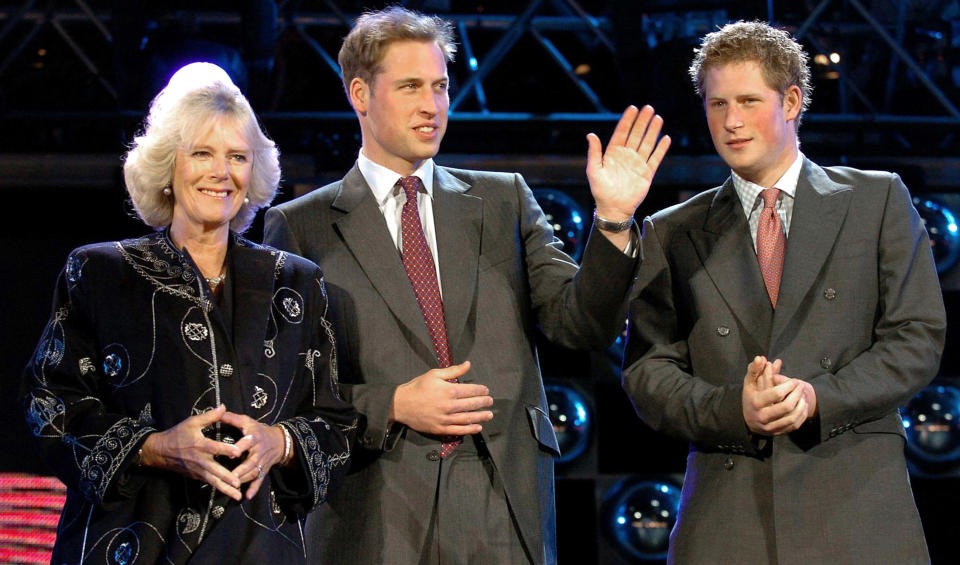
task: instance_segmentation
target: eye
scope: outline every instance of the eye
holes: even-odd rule
[[[195,150],[191,153],[191,157],[201,159],[210,157],[210,152],[205,150]]]
[[[724,101],[716,100],[712,101],[711,100],[710,107],[713,108],[718,109],[722,108],[726,105]]]
[[[235,153],[230,155],[231,160],[237,163],[242,164],[248,161],[247,155],[242,153]]]
[[[440,91],[444,91],[448,90],[450,84],[446,81],[442,81],[436,84],[436,89]]]

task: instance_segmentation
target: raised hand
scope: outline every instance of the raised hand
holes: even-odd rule
[[[458,436],[477,434],[482,431],[482,423],[493,419],[493,412],[483,409],[492,406],[493,400],[486,385],[449,382],[466,374],[470,367],[470,361],[461,364],[429,371],[397,387],[394,396],[391,420],[405,425],[421,433]]]
[[[222,455],[232,458],[241,457],[243,450],[234,445],[210,439],[203,435],[202,430],[222,419],[227,409],[222,404],[215,409],[187,418],[175,426],[167,430],[151,434],[143,444],[141,465],[169,470],[207,483],[237,501],[241,500],[241,480],[215,460],[213,456]]]
[[[623,113],[604,152],[597,134],[588,133],[587,176],[596,205],[598,216],[611,221],[621,222],[633,217],[635,210],[646,197],[655,174],[672,142],[667,134],[657,141],[664,121],[649,104],[640,110],[631,105]]]

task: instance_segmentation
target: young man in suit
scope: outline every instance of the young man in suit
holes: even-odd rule
[[[334,310],[343,393],[357,407],[362,419],[350,477],[308,524],[312,558],[319,563],[556,563],[553,466],[558,451],[538,367],[534,337],[535,326],[556,343],[573,348],[603,348],[615,338],[626,316],[626,300],[638,263],[639,238],[631,219],[669,145],[669,137],[657,141],[662,122],[650,108],[626,110],[604,154],[596,135],[588,135],[588,178],[596,203],[596,219],[580,269],[566,254],[520,175],[449,169],[433,164],[446,128],[449,101],[447,65],[455,50],[450,23],[397,7],[359,17],[338,54],[346,93],[360,121],[363,143],[356,166],[341,180],[267,212],[265,241],[313,259],[322,267]]]
[[[622,381],[639,414],[652,428],[691,441],[679,518],[671,536],[669,563],[925,563],[929,560],[904,461],[904,432],[897,409],[934,378],[944,342],[945,314],[927,234],[898,175],[816,165],[798,151],[797,127],[810,101],[809,69],[803,48],[785,32],[757,22],[737,22],[705,36],[690,69],[716,149],[732,171],[726,182],[644,221],[644,257],[630,309],[629,337]]]

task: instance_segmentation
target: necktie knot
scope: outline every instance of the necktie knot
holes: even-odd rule
[[[763,200],[765,209],[775,207],[777,200],[779,197],[780,190],[776,188],[771,188],[761,191],[761,197]]]
[[[422,183],[419,177],[415,176],[409,176],[405,177],[402,177],[398,182],[403,190],[408,201],[416,202],[416,196]]]

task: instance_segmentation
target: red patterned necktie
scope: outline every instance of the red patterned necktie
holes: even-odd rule
[[[786,239],[780,218],[775,206],[780,193],[780,189],[774,188],[762,190],[761,195],[764,205],[759,217],[756,242],[758,261],[764,281],[772,306],[776,307],[779,291],[785,253]]]
[[[420,178],[413,176],[400,178],[398,183],[405,193],[406,200],[402,208],[401,219],[402,247],[402,260],[432,341],[435,354],[442,369],[451,365],[443,306],[438,284],[434,260],[423,231],[417,203],[417,195],[422,185]],[[440,456],[444,458],[451,454],[462,441],[462,436],[447,436],[441,444]]]

